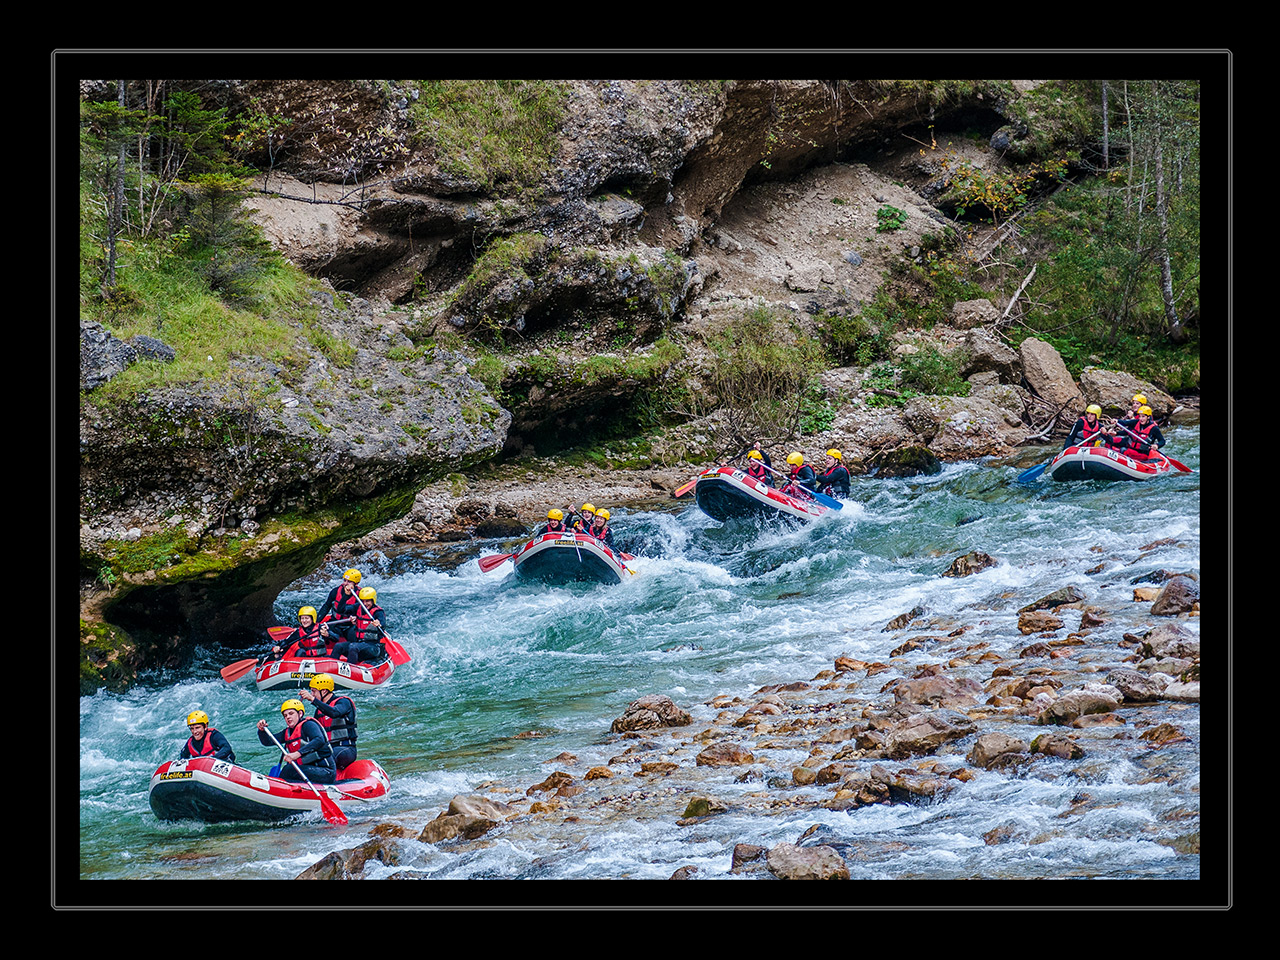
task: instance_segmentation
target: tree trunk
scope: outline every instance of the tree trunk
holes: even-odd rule
[[[122,136],[117,151],[113,196],[108,218],[108,243],[107,260],[103,284],[105,293],[109,295],[116,285],[116,240],[121,230],[123,219],[126,147]],[[118,102],[122,112],[126,105],[126,81],[118,79]]]
[[[1172,268],[1168,245],[1169,228],[1168,217],[1168,201],[1163,163],[1163,119],[1160,114],[1160,101],[1157,80],[1153,85],[1156,120],[1154,151],[1155,183],[1155,210],[1158,227],[1158,241],[1157,255],[1160,272],[1160,287],[1168,336],[1176,342],[1183,333],[1177,311],[1173,287]]]

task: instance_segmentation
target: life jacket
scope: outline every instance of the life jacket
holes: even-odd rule
[[[307,722],[315,722],[314,718],[304,718],[291,730],[287,726],[281,739],[287,753],[300,752],[304,743],[303,729]],[[318,747],[307,753],[301,754],[296,762],[300,765],[304,763],[332,763],[332,750],[327,747],[328,736],[321,726],[325,747]]]
[[[598,527],[593,524],[587,531],[589,535],[603,542],[607,542],[610,535],[609,525],[605,524]]]
[[[360,610],[360,602],[354,590],[349,593],[343,593],[340,585],[335,591],[334,598],[331,604],[331,612],[325,616],[324,620],[335,619],[344,619],[354,615]]]
[[[751,464],[745,472],[749,476],[759,481],[769,483],[769,475],[767,470],[762,462],[753,460]]]
[[[1155,426],[1155,421],[1153,417],[1149,420],[1144,428],[1139,420],[1127,429],[1131,432],[1125,435],[1127,442],[1125,453],[1133,459],[1146,459],[1150,457],[1152,444],[1149,437]]]
[[[381,627],[372,627],[372,620],[381,619],[382,609],[376,605],[369,608],[362,606],[355,614],[355,621],[353,627],[353,635],[356,642],[363,643],[379,643],[382,635]]]
[[[837,464],[818,479],[826,491],[830,495],[846,498],[850,495],[850,476],[847,468],[841,464]]]
[[[548,520],[545,530],[546,533],[551,533],[564,532],[568,531],[569,527],[564,521]]]
[[[309,657],[324,656],[326,652],[326,640],[320,633],[320,628],[318,624],[313,624],[309,630],[305,630],[301,627],[296,628],[297,642],[293,655],[299,657]]]
[[[218,731],[214,728],[206,726],[206,730],[202,745],[199,749],[196,748],[194,738],[189,738],[187,745],[187,752],[191,757],[212,756],[215,752],[215,748],[212,741],[212,734]],[[234,753],[229,758],[230,762],[234,762]]]
[[[341,745],[348,743],[354,744],[357,738],[354,704],[350,697],[342,696],[336,696],[327,702],[332,704],[343,698],[352,704],[352,711],[348,716],[340,717],[332,717],[317,710],[313,718],[324,728],[331,743]]]

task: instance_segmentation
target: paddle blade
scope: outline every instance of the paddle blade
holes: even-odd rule
[[[1032,482],[1039,478],[1046,468],[1048,464],[1042,464],[1025,471],[1016,478],[1016,482],[1023,483]]]
[[[325,820],[332,824],[340,825],[344,825],[348,823],[348,819],[338,807],[334,801],[322,792],[320,795],[320,802],[321,812]]]
[[[1176,469],[1182,472],[1190,473],[1194,471],[1178,461],[1167,457],[1165,459]]]
[[[695,478],[680,486],[675,489],[672,494],[673,498],[679,498],[690,492],[696,484],[697,478]]]
[[[506,560],[512,557],[514,554],[504,554],[500,555],[492,555],[480,558],[478,561],[481,571],[487,572],[493,569]]]
[[[245,659],[228,665],[222,668],[219,672],[221,677],[227,682],[234,682],[247,673],[255,668],[258,663],[258,659]]]
[[[383,642],[392,661],[396,666],[401,666],[410,662],[411,658],[401,645],[387,637],[383,637]]]
[[[286,626],[273,626],[266,629],[268,634],[272,640],[277,642],[286,638],[293,632],[294,628]]]

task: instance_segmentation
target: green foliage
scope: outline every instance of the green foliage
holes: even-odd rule
[[[419,95],[409,108],[417,127],[415,140],[434,146],[437,164],[447,173],[470,180],[488,190],[503,185],[526,187],[535,184],[549,169],[557,148],[556,134],[565,114],[567,93],[564,83],[540,80],[425,80],[416,82]]]
[[[968,382],[961,376],[959,363],[957,359],[940,351],[935,347],[930,346],[913,353],[905,354],[899,358],[900,375],[899,380],[905,390],[921,395],[967,396],[970,388]]]
[[[826,361],[819,344],[797,332],[792,325],[764,305],[747,309],[734,323],[707,338],[707,345],[714,358],[701,378],[703,390],[693,401],[695,414],[718,408],[725,417],[718,445],[726,450],[748,436],[794,437],[800,430],[802,412],[811,399]]]
[[[876,229],[877,233],[892,232],[901,229],[909,218],[907,212],[888,204],[886,204],[876,211],[877,223]]]
[[[866,366],[876,359],[887,355],[889,348],[889,340],[866,316],[839,313],[831,314],[820,312],[813,317],[822,334],[823,344],[829,357],[834,364],[844,366],[852,365]]]

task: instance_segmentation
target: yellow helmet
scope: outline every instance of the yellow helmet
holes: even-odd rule
[[[1133,401],[1141,405],[1145,405],[1148,403],[1147,398],[1141,394],[1137,394],[1133,397]]]
[[[359,599],[366,601],[376,601],[377,597],[375,588],[370,587],[365,587],[360,589],[358,595]]]
[[[789,464],[797,466],[803,464],[803,456],[798,452],[792,452],[787,456],[786,461]]]
[[[342,578],[353,583],[359,583],[361,579],[361,575],[359,571],[353,568],[345,571]]]
[[[299,618],[306,616],[310,616],[314,622],[317,618],[317,612],[315,608],[311,606],[304,606],[298,609],[298,614]]]
[[[548,511],[547,518],[553,520],[563,520],[563,512],[557,508],[553,508]]]
[[[751,449],[747,454],[748,459],[763,460],[763,457],[759,450]]]
[[[188,726],[199,723],[200,724],[208,725],[209,719],[208,715],[202,711],[198,710],[188,714],[186,722]]]
[[[1153,415],[1153,411],[1151,407],[1144,405],[1139,409],[1138,414],[1149,416]]]
[[[832,449],[827,450],[827,455],[837,460],[842,460],[841,452],[837,449]]]
[[[593,514],[597,511],[593,504],[587,502],[582,504],[581,511],[583,513],[588,513]]]
[[[1102,412],[1102,408],[1096,404],[1090,404],[1086,409],[1086,413],[1092,414],[1096,416],[1100,416]]]
[[[334,681],[331,675],[325,674],[320,674],[312,677],[309,684],[310,689],[317,690],[326,690],[332,692],[335,688]]]
[[[596,516],[601,519],[607,521],[610,517],[610,512],[606,509],[601,509],[596,512]]]
[[[302,701],[294,698],[292,698],[285,701],[280,708],[282,713],[291,709],[305,714],[306,708]]]

